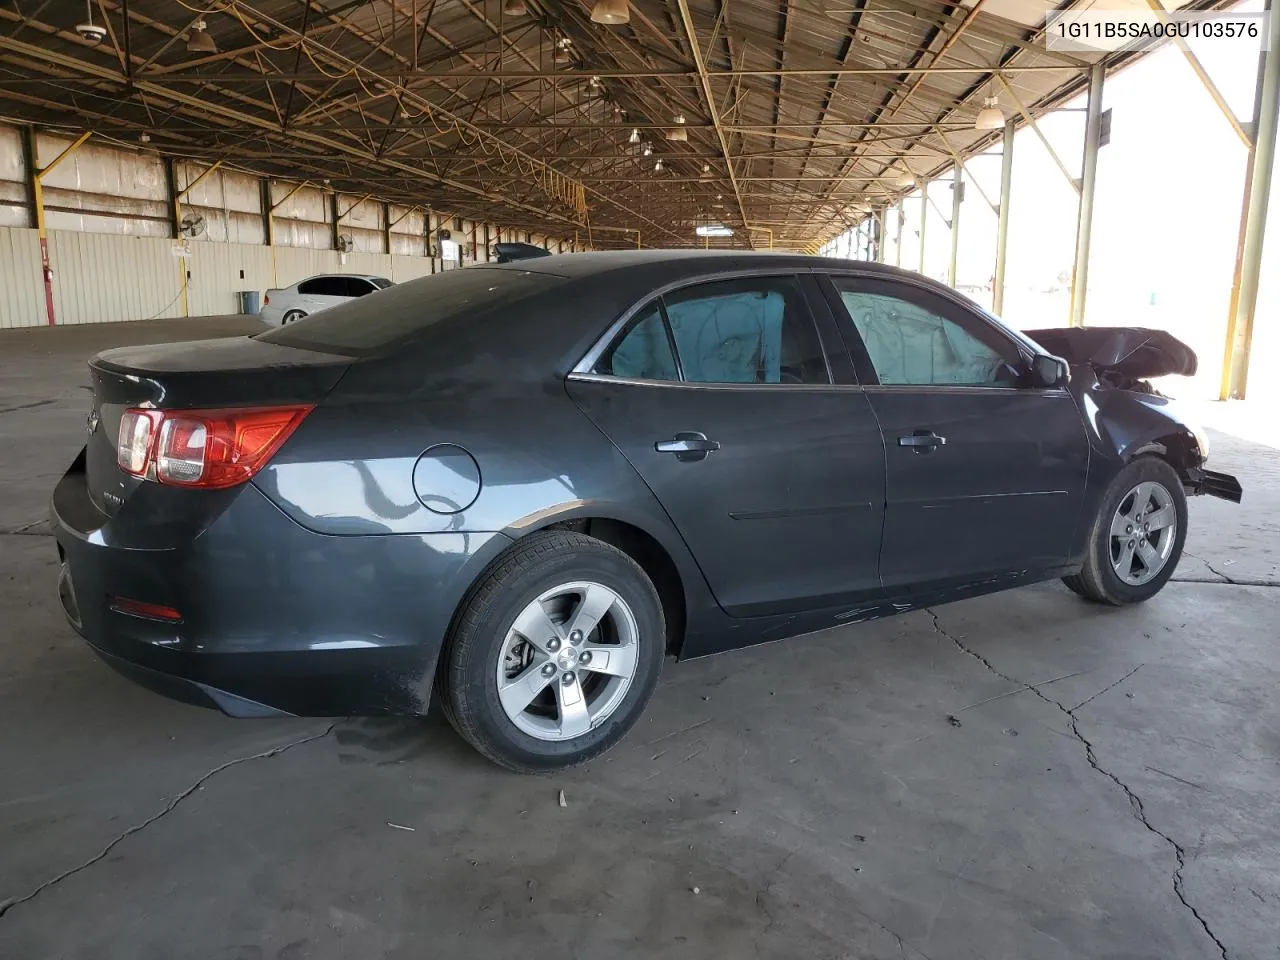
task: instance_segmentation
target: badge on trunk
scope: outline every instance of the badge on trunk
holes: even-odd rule
[[[100,422],[100,418],[98,412],[95,410],[91,410],[87,417],[86,428],[89,435],[93,434],[97,429]]]

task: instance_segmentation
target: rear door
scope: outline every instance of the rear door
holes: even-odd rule
[[[309,315],[350,299],[347,284],[348,278],[339,276],[317,276],[299,284],[298,290],[302,300],[302,307]]]
[[[838,604],[879,594],[877,562],[884,497],[884,454],[880,434],[864,393],[853,383],[848,357],[829,318],[824,346],[809,301],[823,302],[810,276],[750,275],[704,282],[674,290],[645,304],[567,380],[568,393],[624,454],[657,497],[687,542],[720,605],[733,616],[750,616]]]
[[[1078,408],[1066,388],[1044,389],[1028,385],[1020,371],[1025,361],[1015,340],[987,318],[927,286],[875,277],[835,276],[823,281],[884,436],[887,470],[887,499],[880,572],[886,589],[947,586],[985,576],[1056,567],[1066,562],[1081,503],[1088,463],[1088,442]]]

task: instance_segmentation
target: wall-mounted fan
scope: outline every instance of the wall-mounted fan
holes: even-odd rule
[[[344,253],[350,252],[354,247],[354,241],[352,236],[348,234],[340,234],[337,238],[336,246],[338,251]]]
[[[179,225],[180,232],[183,237],[191,238],[198,237],[204,234],[206,230],[206,222],[204,216],[198,213],[192,213],[183,216]]]

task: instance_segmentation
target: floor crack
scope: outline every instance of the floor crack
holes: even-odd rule
[[[1075,707],[1068,708],[1039,689],[999,670],[986,658],[968,646],[960,639],[942,627],[938,614],[930,608],[923,608],[931,617],[934,630],[953,644],[961,652],[982,664],[991,673],[1007,681],[1024,687],[1044,702],[1053,706],[1068,718],[1072,735],[1084,746],[1087,761],[1094,770],[1111,781],[1122,790],[1128,801],[1133,815],[1147,830],[1161,839],[1173,849],[1177,865],[1172,878],[1173,889],[1180,902],[1194,917],[1205,933],[1215,944],[1224,960],[1230,960],[1226,947],[1212,930],[1205,919],[1186,897],[1183,882],[1183,873],[1185,866],[1185,850],[1177,841],[1153,825],[1148,819],[1142,799],[1117,776],[1099,763],[1093,744],[1080,730],[1075,712],[1083,706],[1136,672],[1136,667],[1118,681]]]
[[[1217,569],[1204,558],[1187,553],[1184,548],[1184,555],[1203,563],[1210,572],[1219,577],[1228,584],[1237,584],[1237,581]]]
[[[130,827],[110,841],[99,853],[87,860],[38,885],[26,895],[0,902],[0,918],[4,917],[10,909],[33,899],[43,892],[104,859],[118,844],[166,816],[213,777],[226,769],[249,761],[270,758],[301,745],[323,739],[333,732],[336,724],[330,724],[324,731],[280,745],[259,753],[232,759],[206,772],[187,788],[168,802],[161,810],[145,820]]]

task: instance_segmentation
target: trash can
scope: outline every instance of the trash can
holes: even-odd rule
[[[260,291],[253,290],[249,291],[238,291],[240,313],[257,316],[260,312]]]

